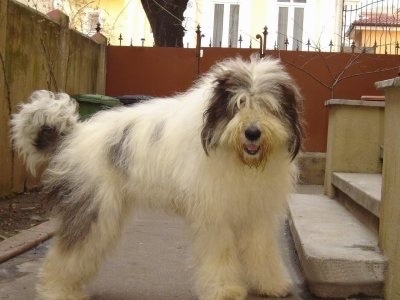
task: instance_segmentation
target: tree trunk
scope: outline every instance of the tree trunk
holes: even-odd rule
[[[184,29],[182,25],[183,19],[184,19],[183,14],[187,6],[188,0],[141,0],[142,5],[147,16],[152,29],[155,45],[158,47],[183,47],[183,43]]]

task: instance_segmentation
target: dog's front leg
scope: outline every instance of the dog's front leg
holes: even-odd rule
[[[227,226],[214,225],[209,227],[202,224],[201,227],[196,229],[193,236],[194,240],[193,249],[196,277],[197,292],[200,300],[242,300],[246,298],[247,290],[241,278],[241,273],[242,269],[238,257],[238,251],[234,239],[234,235],[231,229]]]
[[[259,294],[272,297],[284,297],[289,295],[292,287],[292,282],[291,277],[285,266],[279,243],[278,234],[280,231],[277,225],[266,218],[248,226],[250,227],[244,229],[241,233],[240,241],[241,255],[249,287]]]

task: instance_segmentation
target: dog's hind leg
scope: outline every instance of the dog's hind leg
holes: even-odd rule
[[[113,191],[111,186],[103,183],[97,186],[94,192],[83,199],[74,199],[74,202],[63,206],[60,215],[60,223],[59,228],[55,235],[52,245],[40,271],[37,289],[39,299],[54,300],[76,300],[87,299],[84,289],[84,285],[96,274],[99,264],[120,234],[123,219],[125,219],[127,208],[119,191]]]
[[[197,292],[200,300],[245,300],[247,293],[247,289],[242,280],[241,275],[242,268],[238,258],[238,253],[235,241],[235,237],[231,229],[226,225],[218,226],[214,225],[204,229],[204,225],[197,229],[193,236],[194,238],[193,250],[196,275]]]

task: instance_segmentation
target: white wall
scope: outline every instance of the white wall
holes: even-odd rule
[[[277,40],[278,22],[278,15],[279,5],[284,5],[283,3],[279,3],[275,0],[264,0],[265,4],[254,0],[190,0],[194,3],[191,14],[197,9],[198,19],[202,32],[205,36],[202,43],[203,46],[208,45],[213,35],[214,11],[214,6],[216,3],[225,4],[224,21],[224,29],[222,47],[228,47],[228,28],[229,4],[240,4],[239,23],[239,35],[242,35],[243,40],[242,47],[248,47],[251,39],[253,48],[258,48],[258,41],[255,36],[262,33],[264,25],[268,27],[267,48],[272,50]],[[303,43],[305,44],[309,38],[313,47],[319,46],[322,51],[329,51],[329,44],[331,39],[335,46],[339,46],[340,39],[341,17],[335,15],[342,10],[337,8],[337,2],[341,2],[341,0],[336,1],[318,0],[308,0],[304,6]],[[187,34],[185,45],[188,41],[191,48],[195,42],[193,34],[193,39]],[[303,50],[307,49],[307,46],[303,44]],[[289,45],[289,49],[292,49],[292,45]],[[289,28],[289,32],[293,29]]]

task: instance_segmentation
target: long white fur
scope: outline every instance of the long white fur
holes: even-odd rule
[[[277,238],[285,215],[286,199],[294,184],[297,174],[297,169],[287,150],[288,129],[277,116],[249,104],[222,129],[219,145],[206,156],[201,143],[200,134],[204,120],[203,116],[213,92],[215,73],[210,73],[197,85],[186,93],[169,98],[157,99],[130,107],[125,107],[98,113],[88,121],[77,123],[77,115],[70,112],[76,108],[66,96],[42,92],[33,94],[31,103],[22,106],[22,112],[13,118],[13,137],[17,149],[27,160],[28,167],[32,171],[37,163],[46,159],[31,146],[36,133],[44,121],[53,122],[64,129],[72,128],[52,158],[44,180],[45,186],[51,186],[63,176],[74,179],[81,186],[72,194],[78,198],[92,188],[96,187],[90,207],[98,210],[97,221],[92,223],[90,233],[71,250],[66,250],[60,237],[56,235],[51,249],[43,265],[37,290],[39,299],[87,299],[82,287],[96,272],[99,264],[120,233],[121,227],[129,212],[143,207],[162,208],[185,217],[191,234],[197,293],[200,300],[245,299],[249,288],[268,296],[286,296],[291,289],[291,279],[284,265]],[[272,149],[261,167],[248,166],[241,158],[239,141],[243,138],[239,129],[252,122],[258,122],[267,133]],[[248,70],[255,86],[273,81],[284,82],[291,80],[276,60],[244,62],[239,59],[220,64],[220,70],[239,67]],[[119,147],[123,150],[124,158],[117,167],[110,160],[110,146],[122,141]],[[278,101],[271,93],[270,98],[271,108],[279,109]],[[152,139],[157,124],[161,124],[160,137]],[[30,117],[35,112],[41,111],[37,118]],[[57,107],[64,102],[64,108]]]

